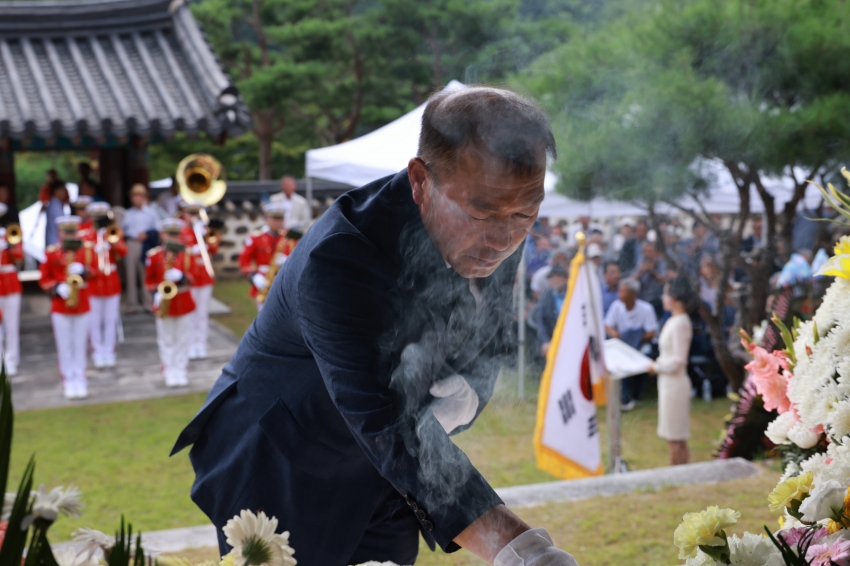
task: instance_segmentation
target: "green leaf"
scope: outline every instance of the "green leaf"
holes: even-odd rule
[[[790,331],[780,318],[774,312],[772,315],[771,320],[777,327],[779,329],[785,345],[785,350],[788,356],[789,361],[793,367],[797,362],[794,350],[794,341]]]
[[[47,538],[47,532],[51,523],[41,520],[36,520],[32,529],[32,534],[25,564],[25,566],[58,566]]]
[[[10,463],[14,421],[14,412],[12,403],[11,386],[6,373],[5,361],[0,368],[0,488],[5,493],[8,489],[8,479]]]
[[[35,465],[34,455],[27,464],[16,495],[2,547],[0,547],[0,565],[20,565],[27,538],[27,531],[21,530],[20,526],[24,518],[32,510],[31,495]]]

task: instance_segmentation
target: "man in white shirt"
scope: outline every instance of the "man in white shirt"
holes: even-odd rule
[[[310,204],[307,199],[296,193],[297,184],[293,177],[287,175],[282,178],[281,183],[281,193],[270,196],[270,201],[282,203],[285,213],[285,228],[288,230],[296,230],[303,233],[310,225],[312,220],[312,212]]]
[[[588,238],[593,230],[597,230],[601,232],[604,232],[603,226],[597,223],[592,221],[590,216],[585,215],[583,216],[579,216],[576,222],[569,227],[568,232],[567,245],[571,248],[577,247],[576,235],[580,232],[583,232]]]
[[[148,203],[148,195],[146,187],[141,184],[134,184],[130,192],[130,196],[133,206],[127,210],[122,221],[122,225],[128,250],[128,254],[125,259],[126,281],[126,301],[130,312],[135,312],[139,306],[139,289],[141,289],[142,306],[146,310],[150,310],[151,302],[150,293],[146,290],[144,281],[145,275],[143,245],[151,231],[156,232],[159,216]]]
[[[635,279],[630,278],[621,282],[619,288],[618,299],[611,304],[604,321],[606,332],[609,337],[617,338],[636,349],[647,348],[658,332],[658,321],[654,309],[651,304],[637,298],[640,291],[640,283]],[[642,376],[633,376],[622,381],[621,396],[622,409],[627,411],[632,409],[639,396],[642,383]]]

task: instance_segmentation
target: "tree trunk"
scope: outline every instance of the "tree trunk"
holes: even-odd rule
[[[275,131],[271,123],[271,117],[268,112],[262,111],[257,111],[252,113],[254,122],[254,133],[257,138],[259,147],[258,176],[260,180],[270,180],[272,170],[272,144],[274,139]]]

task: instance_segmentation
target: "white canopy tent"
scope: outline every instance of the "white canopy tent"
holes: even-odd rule
[[[396,120],[366,135],[338,145],[308,150],[306,154],[306,176],[358,186],[395,173],[405,168],[410,158],[417,154],[422,115],[425,108],[424,104]],[[596,198],[590,201],[580,201],[571,199],[556,192],[558,176],[550,171],[546,175],[545,185],[546,195],[540,209],[540,217],[572,217],[582,215],[611,217],[616,216],[640,216],[646,214],[645,207],[633,203]],[[740,206],[737,189],[729,173],[719,161],[707,160],[699,164],[709,181],[710,189],[701,202],[707,211],[713,213],[736,213]],[[776,198],[777,209],[781,209],[792,195],[794,184],[792,178],[765,178],[766,186]],[[802,205],[806,208],[817,207],[821,193],[811,186]],[[763,212],[763,205],[756,191],[751,189],[751,209],[753,213]],[[453,80],[445,88],[449,90],[464,89],[465,85]],[[682,205],[697,208],[696,203],[683,198]],[[673,207],[661,206],[658,211],[672,211]],[[798,178],[804,178],[804,171],[794,170]]]

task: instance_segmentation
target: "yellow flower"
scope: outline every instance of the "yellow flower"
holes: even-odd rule
[[[236,566],[236,555],[232,552],[226,555],[221,559],[220,566]]]
[[[679,558],[684,559],[695,557],[700,546],[712,546],[721,547],[727,545],[724,529],[735,525],[741,514],[731,509],[721,509],[716,506],[710,506],[704,511],[697,513],[688,513],[683,516],[683,521],[676,529],[674,533],[674,544],[680,549]]]
[[[834,256],[821,266],[815,274],[818,276],[834,276],[846,279],[850,279],[850,237],[843,235],[835,245],[834,250]]]
[[[802,499],[804,495],[809,493],[812,488],[813,475],[810,471],[788,479],[778,485],[768,497],[769,505],[770,510],[774,512],[782,512],[785,508],[790,507],[793,501]]]

